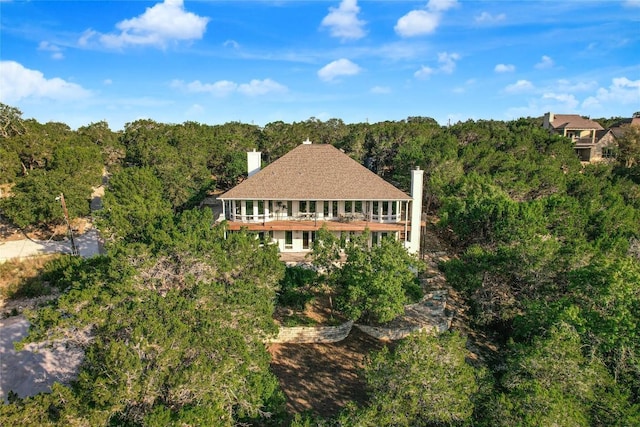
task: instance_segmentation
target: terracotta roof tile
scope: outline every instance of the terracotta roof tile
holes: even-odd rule
[[[254,175],[220,196],[219,199],[309,200],[411,200],[409,196],[360,164],[330,144],[301,144]]]

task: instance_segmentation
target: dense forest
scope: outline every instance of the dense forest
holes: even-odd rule
[[[88,330],[93,338],[83,344],[86,356],[77,379],[71,386],[55,385],[50,393],[22,399],[14,396],[0,408],[0,425],[139,425],[445,426],[640,426],[640,129],[628,125],[620,142],[617,161],[581,165],[570,140],[543,130],[541,117],[507,121],[465,121],[442,127],[431,118],[411,117],[401,121],[347,124],[338,119],[270,123],[262,127],[234,122],[221,125],[167,124],[138,119],[116,133],[103,121],[73,130],[63,123],[37,123],[12,106],[0,105],[0,184],[5,197],[0,199],[2,219],[22,228],[45,227],[65,221],[55,195],[65,193],[70,217],[88,216],[90,193],[106,172],[110,180],[96,222],[107,243],[104,255],[88,259],[61,257],[48,264],[38,280],[62,291],[58,299],[28,315],[32,325],[27,342]],[[330,420],[311,414],[288,414],[263,341],[278,329],[271,316],[291,272],[279,261],[277,251],[244,232],[226,235],[208,209],[198,208],[206,196],[231,187],[246,177],[246,150],[261,150],[265,164],[275,160],[306,139],[334,145],[401,189],[408,189],[411,169],[417,166],[425,170],[424,210],[456,254],[439,266],[451,287],[463,297],[470,314],[465,331],[450,331],[437,336],[418,334],[369,356],[364,371],[369,399],[365,405],[351,404]],[[345,249],[350,259],[340,272],[329,271],[348,317],[388,320],[370,307],[381,307],[390,297],[417,293],[400,264],[419,269],[417,260],[401,258],[390,241],[375,250],[358,250],[357,242]],[[391,259],[384,283],[403,278],[395,291],[361,307],[353,295],[365,300],[371,289],[356,286],[369,264]],[[469,360],[469,331],[492,337],[498,350],[479,360]],[[335,254],[326,247],[313,249],[316,262],[330,266]],[[595,119],[606,126],[619,118]]]

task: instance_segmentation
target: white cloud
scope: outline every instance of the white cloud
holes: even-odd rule
[[[561,105],[562,105],[564,110],[569,110],[567,111],[575,110],[579,103],[575,96],[571,94],[563,93],[544,93],[542,97],[543,100],[550,100],[555,101]]]
[[[370,91],[373,94],[388,94],[392,93],[391,88],[384,86],[375,86],[371,88]]]
[[[591,91],[595,89],[598,85],[596,81],[588,81],[572,82],[566,79],[559,79],[556,83],[555,90],[559,92],[578,92]]]
[[[105,79],[103,82],[104,85],[110,85],[114,82],[110,79]]]
[[[86,31],[79,40],[80,46],[87,46],[92,38],[97,36],[101,44],[109,48],[119,48],[138,45],[143,46],[147,45],[161,47],[172,41],[184,41],[200,39],[206,30],[206,26],[209,21],[209,17],[201,17],[184,9],[183,0],[166,0],[162,3],[158,3],[146,9],[144,13],[136,17],[124,20],[116,24],[119,33],[100,34],[90,29]]]
[[[491,24],[503,21],[506,19],[506,15],[503,13],[497,15],[493,15],[487,12],[483,12],[479,15],[475,16],[474,20],[475,20],[476,23],[481,24]]]
[[[198,80],[187,83],[181,80],[173,80],[170,85],[172,88],[184,91],[190,93],[207,93],[219,97],[224,97],[236,92],[249,96],[256,96],[265,95],[271,93],[283,93],[289,90],[287,87],[269,78],[262,80],[253,79],[248,83],[239,84],[232,81],[222,80],[212,83],[203,83]]]
[[[430,0],[427,6],[429,10],[440,12],[441,11],[445,11],[454,7],[458,5],[457,0]]]
[[[458,5],[457,0],[430,0],[426,7],[426,10],[422,9],[413,10],[399,18],[394,28],[397,34],[403,37],[411,37],[433,33],[440,23],[442,16],[442,12]]]
[[[183,90],[190,93],[208,93],[215,96],[221,97],[226,96],[237,90],[238,85],[232,81],[222,80],[212,83],[203,83],[197,80],[187,83],[181,80],[173,80],[170,85],[173,88]]]
[[[640,0],[626,0],[623,4],[628,7],[639,7],[640,9]]]
[[[511,72],[515,71],[515,66],[512,64],[497,64],[494,69],[495,72],[500,73],[504,73]]]
[[[3,89],[0,92],[0,102],[7,103],[14,103],[27,98],[46,98],[56,100],[70,100],[88,97],[91,93],[77,84],[68,82],[60,78],[55,78],[47,79],[40,71],[29,69],[14,61],[0,61],[0,87]]]
[[[185,113],[186,116],[197,116],[201,115],[204,111],[204,109],[201,105],[197,104],[194,104],[188,108]]]
[[[508,93],[513,94],[517,93],[528,92],[534,89],[534,86],[530,81],[526,80],[518,80],[516,83],[509,85],[505,88],[505,92]]]
[[[440,14],[421,10],[413,10],[399,19],[395,27],[394,28],[397,34],[403,37],[409,37],[433,33],[439,24],[440,18]]]
[[[43,51],[51,52],[51,58],[57,60],[59,60],[64,58],[64,56],[60,47],[54,44],[50,43],[46,41],[41,41],[38,46],[38,50]]]
[[[426,66],[423,66],[413,74],[417,78],[427,78],[434,74],[439,73],[451,74],[455,69],[456,65],[456,61],[460,60],[460,55],[456,53],[442,52],[438,54],[438,62],[439,64],[438,68],[434,68]]]
[[[583,103],[583,107],[601,107],[605,104],[614,104],[633,105],[637,106],[640,101],[640,80],[631,80],[625,77],[613,78],[612,83],[608,88],[599,88],[594,96],[586,98]]]
[[[421,68],[414,73],[414,77],[422,79],[426,79],[435,73],[437,71],[430,67],[426,66],[421,66]]]
[[[82,47],[86,47],[90,45],[91,41],[94,37],[98,35],[99,34],[95,31],[91,29],[86,29],[78,40],[78,45]]]
[[[342,59],[337,60],[330,63],[321,68],[317,73],[319,78],[324,81],[331,81],[337,77],[342,76],[347,76],[356,75],[361,72],[361,68],[356,64],[347,59],[342,58]]]
[[[535,68],[540,69],[546,69],[551,68],[554,66],[554,62],[552,58],[548,56],[544,55],[543,57],[542,55],[541,61],[535,65]]]
[[[269,93],[282,93],[287,91],[287,88],[283,85],[272,80],[267,78],[263,80],[258,80],[254,79],[247,83],[239,85],[238,92],[242,93],[249,96],[254,96],[265,95]]]
[[[477,80],[474,78],[470,79],[468,79],[464,84],[464,86],[459,86],[452,89],[452,92],[457,94],[461,94],[466,92],[468,88],[476,84]]]
[[[343,0],[337,8],[333,7],[329,8],[329,13],[322,21],[321,26],[328,27],[332,36],[343,39],[359,39],[367,35],[363,28],[366,22],[357,18],[360,10],[357,4],[357,0]]]
[[[234,49],[238,49],[240,47],[239,43],[234,40],[228,39],[230,40],[226,40],[223,44],[224,47],[230,47]]]
[[[444,52],[438,54],[438,61],[440,65],[439,70],[447,74],[451,74],[455,70],[456,62],[460,59],[460,55],[456,53],[450,53]]]

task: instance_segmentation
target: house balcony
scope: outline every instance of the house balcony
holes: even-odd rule
[[[402,215],[398,214],[348,213],[338,214],[337,216],[329,215],[325,215],[321,213],[309,213],[301,212],[291,215],[283,214],[275,212],[266,214],[246,214],[232,213],[228,214],[226,219],[231,222],[236,222],[248,224],[260,224],[270,222],[302,222],[306,221],[313,222],[337,222],[342,223],[359,222],[392,223],[397,223],[402,221]]]
[[[584,147],[591,146],[595,144],[595,142],[594,138],[590,137],[573,137],[572,140],[576,147]]]
[[[295,230],[302,231],[316,231],[324,227],[333,232],[362,232],[368,229],[371,232],[381,231],[390,232],[403,232],[411,229],[410,224],[405,221],[389,222],[379,222],[356,219],[345,221],[320,219],[314,220],[276,220],[261,222],[245,222],[228,220],[226,228],[230,231],[238,231],[242,229],[258,232],[283,231]]]

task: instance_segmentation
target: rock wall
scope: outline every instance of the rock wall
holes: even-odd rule
[[[346,338],[350,332],[353,326],[353,321],[348,321],[341,325],[337,326],[294,327],[280,327],[278,336],[269,340],[269,343],[331,343],[340,341]]]
[[[384,326],[371,326],[356,324],[350,321],[338,326],[290,327],[280,327],[278,336],[268,341],[270,343],[331,343],[341,341],[348,336],[353,326],[365,333],[380,340],[397,340],[402,339],[412,333],[419,331],[430,331],[434,333],[441,333],[450,329],[452,318],[452,313],[447,313],[446,306],[447,290],[435,290],[428,293],[421,302],[406,306],[404,315]]]

